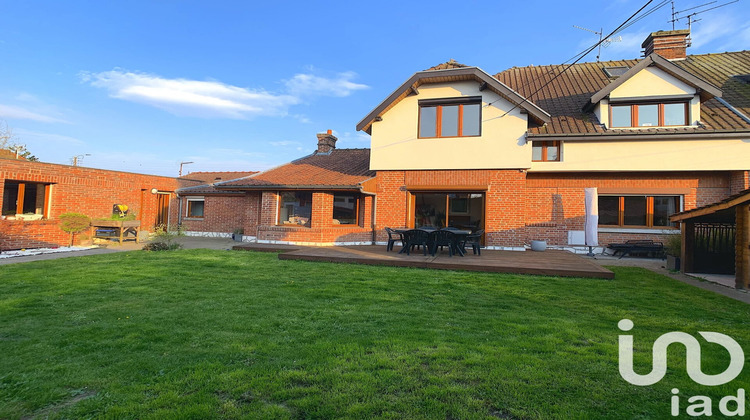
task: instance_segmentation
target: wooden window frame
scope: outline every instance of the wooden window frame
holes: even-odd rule
[[[562,151],[561,142],[557,140],[553,141],[532,141],[532,154],[534,147],[540,146],[542,151],[542,156],[540,160],[534,160],[532,155],[532,162],[560,162],[562,159]],[[557,155],[557,159],[553,160],[549,160],[547,154],[547,148],[551,146],[556,147],[558,151]]]
[[[609,116],[610,128],[643,128],[666,127],[677,127],[688,126],[690,121],[689,116],[689,101],[678,100],[678,101],[645,102],[633,103],[609,103]],[[664,104],[684,104],[684,124],[670,125],[665,125],[664,120]],[[638,125],[638,107],[647,105],[658,105],[658,125],[654,126],[642,126]],[[631,113],[631,120],[629,126],[614,126],[612,111],[614,107],[626,107],[630,107]]]
[[[417,122],[417,138],[451,138],[474,137],[481,137],[482,133],[482,102],[481,97],[469,97],[467,98],[456,98],[429,100],[423,100],[419,101],[419,110]],[[443,106],[458,106],[458,124],[456,136],[442,136],[442,110]],[[464,105],[479,105],[479,117],[478,115],[479,131],[477,135],[463,135],[463,120],[464,122],[463,111]],[[422,108],[436,108],[436,117],[435,136],[421,136],[421,122]]]
[[[355,223],[341,223],[336,226],[349,227],[356,226],[360,226],[360,209],[362,194],[355,192],[333,192],[332,195],[332,211],[331,216],[332,220],[336,218],[333,217],[333,208],[335,208],[335,199],[336,195],[347,196],[353,196],[355,200],[354,212],[355,218]]]
[[[43,220],[49,219],[50,215],[51,199],[51,188],[52,184],[39,182],[27,181],[20,181],[8,179],[4,181],[5,185],[9,182],[18,184],[18,189],[16,199],[15,213],[12,215],[19,214],[24,214],[23,209],[26,198],[31,195],[26,194],[26,187],[28,184],[32,184],[36,185],[37,191],[37,196],[34,197],[35,201],[38,194],[39,188],[44,187],[43,202],[41,207],[42,211],[41,215]],[[4,198],[0,197],[0,201]]]
[[[303,228],[308,228],[308,229],[312,226],[313,210],[312,205],[314,198],[313,191],[305,190],[283,190],[277,192],[276,196],[277,196],[276,226],[286,227]],[[281,212],[283,205],[282,197],[284,193],[310,193],[310,209],[311,207],[310,217],[307,224],[284,223],[281,217]]]
[[[643,195],[639,194],[635,195],[631,194],[620,195],[608,194],[603,194],[599,197],[618,197],[618,223],[615,225],[599,225],[600,227],[629,228],[637,229],[642,228],[651,229],[676,230],[680,227],[672,226],[654,226],[654,197],[678,197],[680,200],[680,208],[676,209],[677,212],[682,211],[683,199],[681,195],[674,194],[674,195],[665,194],[655,195]],[[646,225],[625,225],[624,221],[625,217],[625,197],[646,197]]]
[[[185,215],[186,219],[204,219],[205,217],[205,198],[197,197],[192,197],[190,198],[186,198],[186,213]],[[202,216],[198,216],[192,215],[190,213],[192,206],[191,207],[191,202],[197,202],[199,201],[203,202],[203,214]]]

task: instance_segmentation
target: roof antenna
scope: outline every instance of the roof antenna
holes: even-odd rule
[[[712,10],[734,3],[738,2],[740,0],[734,0],[716,6],[701,10],[698,10],[687,15],[678,17],[678,15],[688,11],[698,9],[717,3],[717,1],[713,1],[706,3],[680,11],[674,12],[674,5],[673,7],[672,20],[670,21],[674,27],[675,22],[683,19],[687,19],[687,23],[688,29],[690,32],[693,23],[694,23],[699,21],[703,19],[694,19],[694,16]]]
[[[572,26],[575,28],[590,32],[595,34],[599,36],[599,40],[598,49],[596,60],[598,62],[600,61],[601,49],[603,45],[605,48],[613,42],[621,42],[623,37],[619,36],[611,38],[607,38],[606,40],[602,40],[603,34],[603,28],[600,29],[600,31],[596,31],[575,25]]]

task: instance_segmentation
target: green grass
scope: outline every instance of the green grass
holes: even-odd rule
[[[133,252],[10,265],[0,268],[0,418],[42,417],[59,418],[98,417],[125,418],[422,418],[669,418],[670,389],[680,388],[683,414],[689,395],[711,395],[717,412],[718,399],[750,384],[750,368],[727,386],[704,387],[693,383],[685,372],[684,351],[675,345],[666,378],[654,386],[637,388],[618,376],[617,322],[625,317],[635,321],[636,370],[645,374],[651,367],[651,345],[658,336],[668,331],[718,331],[732,336],[750,353],[750,306],[638,268],[617,268],[615,281],[505,275],[287,261],[278,261],[276,254],[197,250],[154,253]],[[729,364],[727,354],[717,345],[703,343],[703,371],[717,374]]]

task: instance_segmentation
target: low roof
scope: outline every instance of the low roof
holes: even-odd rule
[[[750,189],[747,189],[718,202],[686,211],[674,214],[670,216],[670,221],[675,222],[679,222],[697,218],[704,218],[713,215],[723,213],[727,210],[744,203],[750,202]]]
[[[196,180],[201,181],[206,184],[213,183],[219,181],[224,181],[236,179],[252,175],[258,173],[258,171],[201,171],[197,172],[192,172],[179,178],[181,179]]]
[[[327,154],[315,153],[280,166],[254,175],[236,180],[216,183],[215,187],[220,190],[257,190],[280,189],[359,189],[362,183],[375,176],[375,172],[369,169],[370,149],[335,149]]]
[[[606,129],[601,125],[592,111],[584,109],[592,98],[618,80],[609,77],[604,71],[604,67],[634,67],[646,59],[583,63],[575,64],[567,71],[555,79],[567,66],[556,65],[513,67],[495,75],[498,80],[528,98],[551,115],[551,121],[543,126],[529,128],[529,137],[546,138],[594,138],[606,136],[633,136],[633,129]],[[693,127],[640,129],[636,132],[641,135],[675,135],[701,133],[705,134],[722,133],[750,132],[750,85],[735,75],[750,74],[750,50],[715,54],[690,55],[684,60],[669,61],[659,58],[651,58],[652,62],[664,64],[674,72],[677,67],[695,77],[694,83],[703,82],[702,86],[718,87],[722,93],[722,98],[715,97],[702,103],[701,126]]]
[[[542,124],[550,120],[549,114],[539,107],[512,89],[479,68],[466,66],[453,62],[448,62],[430,69],[416,73],[398,88],[357,124],[356,129],[370,133],[372,123],[379,118],[399,102],[411,94],[418,92],[417,88],[423,84],[451,82],[473,80],[478,82],[528,113],[537,123]]]

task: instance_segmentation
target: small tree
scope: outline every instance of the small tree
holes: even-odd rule
[[[91,219],[84,214],[71,212],[60,215],[60,226],[62,230],[70,234],[70,242],[69,246],[73,246],[73,240],[74,234],[79,233],[90,227]]]
[[[17,139],[10,128],[8,126],[6,122],[0,120],[0,149],[6,149],[15,153],[19,156],[29,161],[37,161],[40,160],[29,151],[24,144],[18,143]]]

